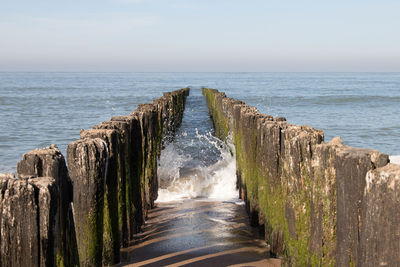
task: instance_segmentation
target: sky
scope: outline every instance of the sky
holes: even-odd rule
[[[33,71],[180,72],[287,72],[317,71],[338,72],[367,71],[400,72],[400,0],[334,0],[259,0],[100,0],[0,0],[0,71]]]

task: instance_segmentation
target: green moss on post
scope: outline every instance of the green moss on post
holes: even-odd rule
[[[118,200],[118,190],[119,186],[118,171],[118,133],[116,130],[106,129],[89,129],[91,130],[81,131],[81,139],[90,138],[100,138],[106,142],[108,150],[108,158],[104,199],[104,208],[103,215],[104,219],[103,238],[103,266],[110,266],[119,263],[120,259],[120,230],[119,223]]]
[[[119,205],[120,213],[125,218],[121,226],[126,229],[126,235],[123,236],[123,246],[127,245],[129,240],[133,239],[133,235],[138,232],[143,222],[142,204],[140,179],[142,171],[142,136],[139,119],[135,113],[128,116],[119,116],[110,118],[112,122],[122,124],[125,126],[124,133],[124,143],[123,150],[124,156],[119,160],[123,163],[120,169],[124,182],[120,190],[120,200]]]
[[[336,206],[330,192],[322,191],[323,185],[321,179],[314,183],[315,177],[312,166],[312,149],[323,140],[322,132],[306,126],[296,126],[286,123],[284,119],[261,114],[255,109],[241,102],[227,98],[224,94],[212,89],[203,88],[203,93],[207,100],[211,118],[213,119],[216,135],[223,140],[232,132],[236,154],[236,161],[238,180],[241,196],[245,202],[253,225],[264,225],[266,242],[270,243],[272,255],[283,256],[290,265],[299,266],[334,264],[332,249],[332,244],[336,233],[327,231],[328,227],[333,227],[334,221],[328,211]],[[330,182],[328,187],[332,188],[335,184]],[[321,218],[322,226],[318,223]]]
[[[68,145],[67,152],[67,156],[70,176],[73,182],[74,188],[73,192],[76,236],[78,247],[80,266],[102,266],[103,246],[104,190],[108,157],[107,144],[102,140],[98,138],[79,140]]]

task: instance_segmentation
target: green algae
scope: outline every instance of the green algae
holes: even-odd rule
[[[310,173],[304,162],[300,161],[300,177],[295,177],[286,163],[280,166],[279,176],[273,177],[262,171],[257,161],[257,129],[250,130],[243,126],[241,121],[235,121],[233,127],[229,130],[229,119],[222,111],[221,103],[216,100],[221,94],[216,90],[203,88],[203,93],[206,98],[211,117],[213,121],[217,137],[225,141],[228,132],[232,131],[236,155],[237,173],[239,177],[239,187],[245,191],[245,200],[251,211],[256,211],[261,217],[259,221],[264,223],[266,243],[274,243],[273,237],[283,233],[283,249],[278,251],[290,265],[299,266],[335,266],[334,252],[336,239],[335,226],[336,191],[327,193],[322,191],[324,180],[319,176],[312,178],[314,174]],[[323,241],[321,252],[313,251],[310,248],[311,224],[311,201],[321,205],[323,209],[322,216]],[[285,210],[290,207],[294,212],[294,234],[289,232],[289,225]],[[333,180],[335,175],[331,173],[327,175]],[[330,188],[336,188],[331,180]],[[294,187],[289,185],[294,182]]]

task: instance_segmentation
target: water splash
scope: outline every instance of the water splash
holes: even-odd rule
[[[157,202],[165,202],[183,199],[204,198],[209,198],[223,200],[233,200],[238,198],[238,191],[236,187],[236,160],[234,154],[233,146],[229,146],[214,136],[209,132],[206,134],[200,134],[196,128],[195,138],[191,140],[191,144],[201,144],[202,150],[207,144],[209,149],[215,149],[219,152],[219,156],[216,160],[206,159],[202,161],[198,161],[193,166],[193,160],[191,155],[186,153],[178,147],[176,143],[169,143],[161,154],[158,167],[158,173],[160,189],[159,189]]]
[[[238,191],[236,187],[236,160],[234,154],[234,147],[231,141],[228,141],[228,145],[217,138],[210,133],[202,134],[196,129],[195,138],[190,140],[190,145],[194,148],[201,143],[203,148],[206,144],[211,149],[216,149],[220,154],[218,159],[207,165],[207,160],[193,165],[194,160],[191,154],[187,153],[175,143],[171,143],[167,144],[161,155],[158,166],[158,174],[160,189],[159,189],[157,202],[166,202],[185,199],[203,198],[223,200],[237,200],[238,195]],[[389,156],[391,163],[400,164],[400,155]],[[180,135],[187,138],[187,132],[185,131]]]
[[[395,155],[388,157],[390,158],[390,162],[395,164],[399,164],[400,166],[400,155]]]

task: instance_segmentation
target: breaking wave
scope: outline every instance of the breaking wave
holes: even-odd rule
[[[214,136],[210,133],[200,135],[196,129],[196,136],[194,141],[208,144],[210,148],[219,151],[219,158],[200,161],[193,160],[192,156],[182,150],[174,143],[168,143],[161,154],[158,166],[159,189],[157,202],[165,202],[184,199],[203,198],[209,198],[221,200],[232,200],[238,198],[238,191],[236,187],[236,162],[233,146],[229,146]]]

